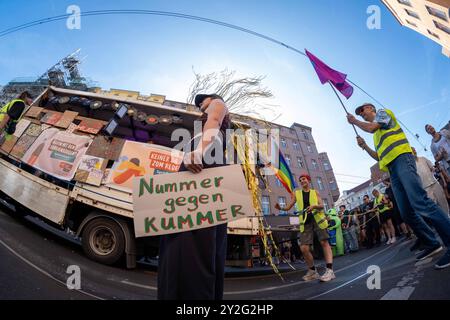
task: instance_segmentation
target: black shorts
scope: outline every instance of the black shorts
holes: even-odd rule
[[[392,219],[393,213],[391,210],[388,210],[384,212],[379,214],[380,218],[380,220],[381,224],[385,224],[390,219]]]

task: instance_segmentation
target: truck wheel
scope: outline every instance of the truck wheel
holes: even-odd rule
[[[82,232],[82,246],[85,253],[92,260],[105,264],[110,265],[114,264],[123,256],[125,248],[125,238],[121,227],[113,220],[106,218],[97,218],[87,223]]]

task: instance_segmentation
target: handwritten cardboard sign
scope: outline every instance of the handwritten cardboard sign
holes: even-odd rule
[[[183,232],[210,227],[254,215],[251,197],[240,165],[232,165],[222,167],[207,169],[198,174],[187,172],[172,173],[159,175],[147,175],[143,177],[133,178],[134,225],[136,237],[143,237]]]

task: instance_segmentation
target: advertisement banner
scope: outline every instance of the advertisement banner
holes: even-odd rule
[[[55,128],[49,128],[42,132],[25,154],[22,159],[22,161],[44,172],[63,180],[70,181],[74,176],[82,157],[92,141],[90,137],[77,135],[61,131]]]
[[[177,172],[182,162],[183,156],[182,152],[158,145],[142,143],[131,141],[126,141],[121,151],[119,158],[114,164],[110,171],[107,182],[107,186],[131,193],[133,188],[132,177],[140,177],[149,174],[155,174],[171,172]]]

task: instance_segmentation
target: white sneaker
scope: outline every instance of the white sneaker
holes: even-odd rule
[[[332,269],[328,269],[328,267],[326,271],[320,278],[320,281],[323,282],[327,282],[332,280],[336,278],[336,277]]]
[[[391,244],[393,244],[397,241],[395,235],[391,240]]]
[[[387,244],[391,244],[391,239],[390,237],[386,243]]]
[[[303,275],[303,280],[305,281],[309,281],[316,280],[320,278],[320,276],[317,271],[318,270],[314,270],[308,269],[308,271],[304,277]]]

